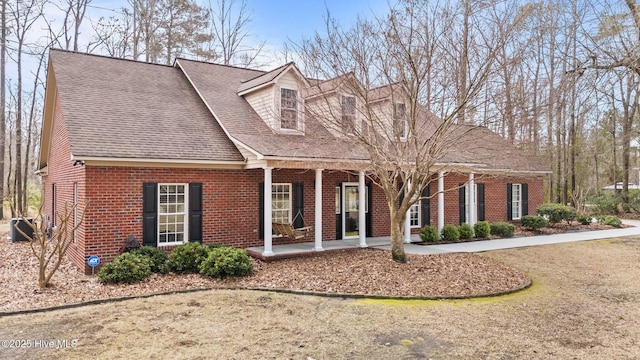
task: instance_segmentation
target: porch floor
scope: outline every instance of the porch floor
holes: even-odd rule
[[[624,224],[631,227],[615,229],[573,232],[549,235],[541,235],[525,237],[518,237],[447,244],[431,245],[405,244],[405,252],[409,254],[422,255],[444,253],[467,252],[477,252],[522,247],[601,239],[629,236],[640,236],[640,221],[634,220],[623,220]],[[268,256],[262,255],[265,247],[252,247],[246,249],[250,256],[264,260],[275,260],[283,258],[311,256],[320,252],[314,250],[314,241],[296,244],[274,245],[273,249],[274,255]],[[344,249],[359,249],[359,239],[355,239],[335,240],[323,241],[322,246],[325,251]],[[374,237],[366,238],[367,247],[390,250],[390,236],[384,237]],[[419,235],[415,234],[410,237],[413,242],[421,241]]]

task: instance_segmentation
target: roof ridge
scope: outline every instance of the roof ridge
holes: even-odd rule
[[[282,65],[271,70],[267,71],[263,71],[263,73],[252,78],[242,81],[241,80],[241,84],[243,84],[256,79],[262,76],[275,72],[279,70],[281,74],[281,72],[290,65],[294,63],[295,62],[289,62],[287,63]]]
[[[51,51],[72,54],[81,55],[100,58],[111,60],[116,60],[125,61],[142,64],[154,65],[164,67],[172,68],[174,66],[170,65],[150,62],[125,58],[112,57],[107,55],[98,54],[82,52],[78,51],[69,50],[54,48],[50,48],[49,51]]]
[[[269,73],[267,71],[256,69],[237,66],[233,65],[216,63],[202,60],[190,59],[182,57],[176,57],[174,61],[183,60],[198,63],[217,66],[230,68],[249,71],[258,72],[262,73],[262,74],[255,76],[258,77],[267,73]]]

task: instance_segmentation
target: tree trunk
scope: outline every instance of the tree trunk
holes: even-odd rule
[[[402,263],[407,263],[408,261],[404,248],[403,237],[404,221],[404,217],[400,216],[396,209],[392,209],[390,216],[391,238],[391,244],[392,258],[395,262]]]

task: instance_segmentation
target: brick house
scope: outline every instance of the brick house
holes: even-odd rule
[[[68,253],[79,269],[89,272],[85,259],[96,254],[106,263],[122,252],[126,238],[132,235],[144,244],[169,249],[183,242],[223,243],[238,247],[264,246],[264,256],[274,255],[272,245],[308,241],[310,249],[321,250],[323,241],[357,237],[364,247],[368,236],[389,236],[389,212],[383,191],[367,179],[367,153],[340,140],[339,135],[315,117],[305,115],[300,104],[312,105],[314,93],[309,82],[292,63],[267,72],[181,59],[176,60],[173,67],[57,50],[50,50],[38,171],[42,178],[44,213],[52,226],[56,226],[54,213],[63,211],[66,204],[90,202]],[[541,160],[511,145],[484,127],[467,127],[471,135],[459,143],[460,149],[442,158],[431,185],[425,189],[422,200],[411,209],[406,226],[414,234],[425,224],[435,225],[515,220],[532,212],[543,200],[543,182],[548,170]],[[292,224],[294,228],[311,225],[312,229],[304,238],[292,239],[273,233],[272,222]],[[349,105],[350,97],[336,92],[336,96]]]

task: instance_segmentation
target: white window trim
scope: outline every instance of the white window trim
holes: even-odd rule
[[[512,209],[511,207],[512,215],[512,220],[520,220],[522,216],[522,184],[517,183],[519,184],[512,184],[511,194],[512,198]],[[516,187],[518,188],[518,198],[515,197],[514,194]],[[516,217],[516,215],[514,210],[517,210],[518,213]]]
[[[288,192],[289,196],[288,219],[288,223],[291,224],[292,222],[293,204],[292,183],[272,183],[272,209],[271,208],[272,214],[272,219],[274,219],[275,218],[273,212],[273,196],[275,193],[273,189],[275,186],[287,186],[289,190]]]
[[[359,105],[358,99],[355,95],[346,93],[342,93],[339,100],[340,106],[340,122],[341,130],[343,133],[345,128],[341,118],[344,116],[343,99],[344,97],[353,98],[355,102],[354,107],[353,122],[352,126],[353,126],[353,133],[360,131],[359,120],[358,103]]]
[[[157,183],[157,197],[156,201],[157,207],[157,236],[156,241],[157,247],[161,247],[172,246],[180,245],[188,242],[189,218],[189,202],[188,204],[189,196],[189,183]],[[173,186],[171,185],[184,186],[184,222],[183,241],[165,242],[161,243],[160,240],[160,215],[166,215],[160,212],[160,187],[163,186]],[[180,214],[178,213],[165,213],[168,214]]]
[[[411,209],[412,208],[415,206],[417,207],[417,225],[410,224],[410,228],[421,228],[422,215],[421,206],[422,208],[421,204],[422,200],[418,200],[410,209],[410,215],[411,213]],[[411,224],[411,217],[410,219],[409,218]]]
[[[283,85],[278,87],[277,88],[277,115],[277,128],[281,133],[299,134],[304,131],[304,115],[301,109],[304,103],[304,100],[301,96],[301,90],[294,86],[289,86]],[[292,90],[296,91],[296,128],[282,128],[282,90],[284,89]]]
[[[408,137],[408,135],[409,129],[407,116],[406,111],[406,104],[403,102],[396,102],[394,103],[393,104],[393,124],[395,128],[396,124],[396,120],[401,120],[402,122],[401,126],[402,126],[404,130],[404,134],[400,133],[399,137],[401,141],[406,141]],[[396,117],[396,106],[398,106],[399,105],[404,105],[404,114],[402,120],[398,117]]]

